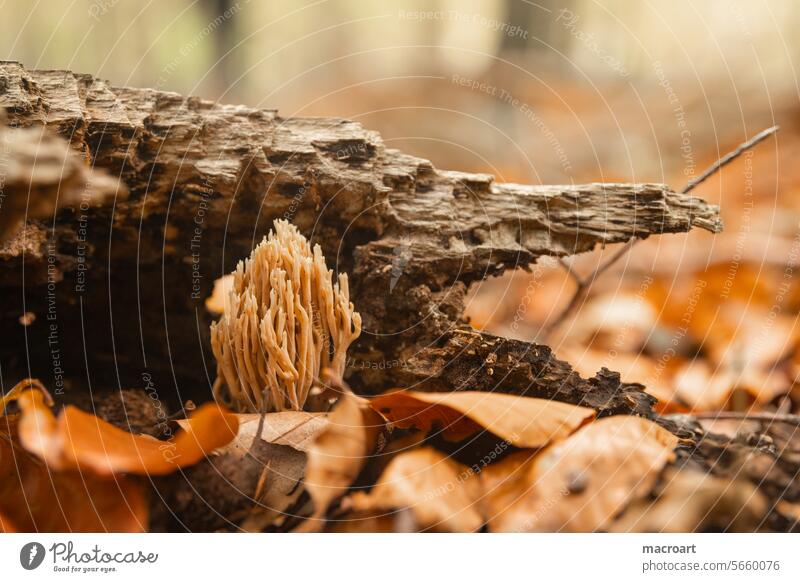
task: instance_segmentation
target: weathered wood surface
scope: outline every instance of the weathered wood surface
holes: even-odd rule
[[[492,176],[439,171],[428,162],[385,147],[378,134],[344,119],[284,119],[274,111],[220,104],[147,89],[116,88],[99,79],[63,71],[28,71],[14,62],[0,64],[0,103],[15,126],[45,125],[68,140],[90,165],[119,178],[130,191],[129,199],[86,211],[62,210],[50,220],[34,222],[0,252],[0,284],[9,300],[3,303],[3,367],[52,377],[52,346],[59,348],[66,378],[100,387],[139,384],[143,374],[154,374],[161,386],[174,385],[182,397],[207,395],[210,372],[205,299],[214,279],[229,271],[267,231],[273,219],[287,216],[325,249],[329,261],[352,274],[355,302],[365,320],[365,330],[353,358],[374,373],[364,375],[374,388],[387,385],[386,364],[414,354],[428,342],[447,342],[443,335],[461,327],[462,294],[470,282],[533,262],[542,255],[569,255],[637,236],[686,231],[694,226],[713,231],[721,227],[716,207],[656,184],[593,184],[581,186],[528,186],[493,183]],[[23,330],[17,320],[23,310],[40,315],[34,324]],[[55,313],[56,334],[47,323],[48,310]],[[25,339],[30,349],[27,359],[18,349]],[[44,350],[36,340],[56,338]],[[48,295],[48,282],[55,283],[55,293]],[[79,226],[86,241],[75,240]]]
[[[0,244],[11,238],[24,224],[26,218],[36,218],[45,219],[54,215],[58,207],[72,206],[85,207],[101,203],[118,194],[123,198],[126,193],[125,187],[101,172],[94,171],[87,167],[80,156],[70,148],[66,142],[43,127],[19,128],[7,127],[4,112],[0,110],[0,190]]]

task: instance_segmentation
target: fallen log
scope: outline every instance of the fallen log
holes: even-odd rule
[[[282,118],[276,112],[221,104],[148,89],[116,88],[99,79],[66,71],[28,71],[15,62],[0,63],[0,101],[15,127],[44,126],[66,139],[91,165],[119,179],[130,192],[128,199],[92,209],[62,209],[46,220],[33,220],[0,250],[0,284],[9,300],[3,302],[1,353],[6,371],[21,370],[52,379],[58,358],[67,393],[71,384],[114,388],[141,384],[144,375],[150,376],[165,398],[207,398],[213,374],[207,361],[209,315],[203,307],[215,279],[230,271],[267,231],[275,218],[289,218],[313,241],[321,244],[331,263],[351,274],[354,300],[364,319],[364,333],[353,354],[359,362],[371,364],[401,360],[449,330],[465,326],[461,318],[463,292],[472,281],[529,265],[542,255],[565,256],[636,237],[701,228],[715,232],[721,227],[716,207],[658,184],[597,184],[561,186],[496,185],[490,175],[439,171],[429,162],[385,147],[379,135],[347,120]],[[392,382],[385,374],[369,374],[369,383],[375,390]],[[38,318],[23,328],[18,318],[28,311]],[[27,342],[28,356],[20,357],[21,342]]]

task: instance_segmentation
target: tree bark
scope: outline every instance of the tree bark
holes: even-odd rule
[[[19,63],[0,63],[0,102],[8,111],[9,121],[19,127],[44,125],[68,140],[93,168],[101,168],[128,186],[130,198],[90,210],[63,209],[46,221],[33,221],[0,252],[0,284],[4,289],[2,357],[7,373],[29,373],[52,379],[56,352],[67,384],[113,388],[142,384],[143,375],[155,378],[167,397],[206,398],[214,373],[208,343],[209,316],[202,305],[215,279],[230,271],[268,230],[274,218],[289,218],[323,248],[330,262],[351,274],[354,302],[363,316],[365,331],[353,355],[363,366],[379,372],[427,342],[447,343],[443,333],[461,329],[462,294],[471,282],[531,263],[543,255],[563,256],[586,251],[595,246],[697,227],[715,231],[721,227],[716,207],[656,184],[593,184],[578,186],[528,186],[494,183],[490,175],[439,171],[428,162],[385,147],[378,134],[348,120],[283,118],[273,111],[219,104],[160,91],[111,87],[106,81],[65,71],[26,71]],[[370,373],[370,384],[375,390],[392,382],[386,373]],[[26,310],[37,315],[35,324],[22,328],[17,320]],[[18,348],[26,341],[26,355]]]

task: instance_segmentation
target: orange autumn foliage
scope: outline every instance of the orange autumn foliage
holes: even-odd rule
[[[3,409],[9,401],[16,400],[20,409],[19,414],[0,417],[0,525],[3,531],[107,531],[128,532],[143,531],[147,528],[148,512],[144,491],[139,481],[127,475],[163,475],[198,462],[213,450],[230,442],[239,430],[237,417],[215,404],[202,405],[185,424],[185,429],[169,441],[161,441],[149,436],[131,434],[93,415],[68,405],[56,418],[51,409],[49,395],[37,380],[25,380],[14,387],[2,401]]]
[[[535,448],[547,445],[552,440],[566,437],[579,427],[595,417],[594,410],[557,401],[506,394],[468,391],[445,393],[432,393],[409,391],[394,391],[377,397],[371,401],[372,407],[400,428],[415,428],[427,431],[437,426],[446,438],[457,441],[485,429],[518,447]]]
[[[55,471],[20,445],[17,436],[17,418],[0,416],[0,532],[139,532],[147,530],[148,508],[143,489],[137,481],[129,477],[104,478],[75,470]]]

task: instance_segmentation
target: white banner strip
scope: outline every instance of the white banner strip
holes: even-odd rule
[[[508,580],[648,580],[800,580],[798,537],[784,534],[306,534],[5,534],[0,535],[0,580],[98,579],[119,581],[186,580],[185,575],[199,575],[204,580],[311,580],[358,582],[388,582],[474,580],[497,582]]]

